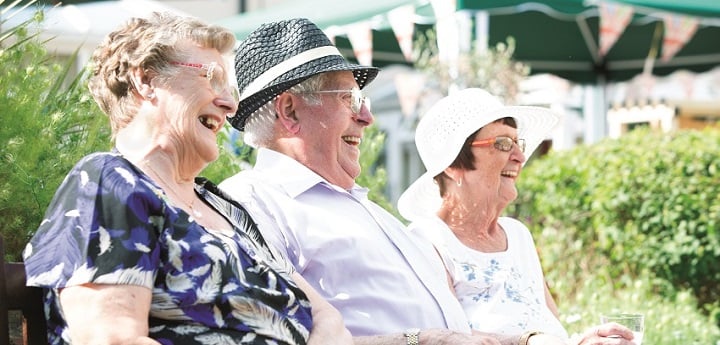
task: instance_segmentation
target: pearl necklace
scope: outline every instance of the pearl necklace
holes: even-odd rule
[[[202,218],[203,216],[202,212],[194,208],[194,203],[198,198],[193,198],[192,202],[188,202],[182,199],[178,193],[173,190],[169,188],[170,184],[168,184],[166,180],[151,166],[149,161],[145,160],[147,161],[143,161],[143,166],[147,167],[164,185],[168,187],[167,189],[173,193],[177,198],[180,201],[188,207],[196,218]],[[166,193],[168,191],[162,190]]]

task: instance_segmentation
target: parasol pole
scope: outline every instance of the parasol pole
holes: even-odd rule
[[[662,31],[662,27],[661,22],[657,22],[654,32],[649,51],[643,67],[642,75],[647,77],[652,75],[652,71],[658,52],[659,43],[661,40]]]

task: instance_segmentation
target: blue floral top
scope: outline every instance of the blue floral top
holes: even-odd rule
[[[83,158],[67,176],[55,195],[40,226],[23,253],[29,286],[44,287],[49,339],[50,344],[69,343],[66,324],[58,298],[58,289],[87,283],[141,285],[153,290],[149,324],[151,337],[164,344],[306,344],[312,324],[310,304],[306,296],[290,279],[291,266],[282,260],[276,260],[247,212],[205,179],[196,179],[196,192],[232,224],[236,230],[224,232],[203,228],[182,210],[169,204],[165,194],[150,178],[117,153],[96,153]]]

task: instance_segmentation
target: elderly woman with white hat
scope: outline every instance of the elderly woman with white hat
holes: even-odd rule
[[[516,181],[526,160],[558,122],[558,116],[545,108],[522,106],[505,106],[495,97],[482,89],[470,88],[453,93],[434,104],[421,119],[416,130],[416,146],[427,171],[404,192],[397,204],[401,215],[412,222],[409,228],[431,239],[444,261],[456,292],[473,330],[504,335],[521,335],[519,344],[566,344],[569,336],[560,321],[555,303],[548,289],[530,231],[518,220],[501,216],[506,206],[517,197]],[[572,339],[573,344],[629,344],[633,333],[616,323],[596,327]]]

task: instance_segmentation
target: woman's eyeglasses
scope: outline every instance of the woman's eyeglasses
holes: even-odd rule
[[[239,103],[239,90],[228,82],[226,74],[221,69],[221,73],[215,73],[218,65],[215,61],[208,64],[183,62],[171,62],[172,64],[187,67],[199,69],[205,71],[204,77],[208,80],[214,92],[218,95],[223,95],[226,91],[229,92],[236,104]]]
[[[513,148],[513,144],[517,144],[519,148],[524,154],[526,145],[524,139],[514,139],[509,137],[503,136],[498,136],[498,137],[480,140],[477,140],[470,143],[472,147],[492,146],[497,149],[504,152],[510,152]]]
[[[325,90],[317,91],[299,92],[302,93],[312,93],[310,94],[319,93],[345,93],[350,99],[350,108],[353,113],[358,114],[360,111],[363,103],[369,111],[371,107],[371,103],[369,98],[365,96],[359,88],[356,87],[348,90]]]

